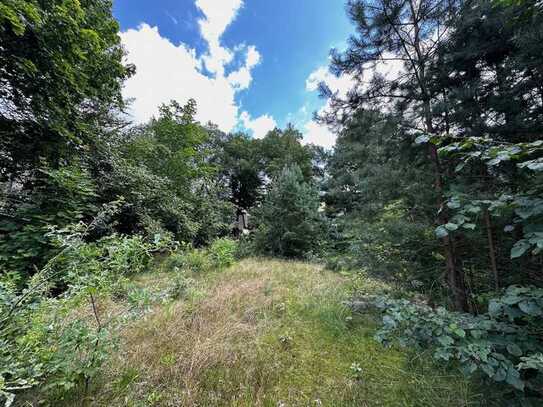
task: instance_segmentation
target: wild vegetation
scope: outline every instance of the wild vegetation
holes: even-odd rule
[[[127,122],[121,88],[137,67],[124,64],[118,24],[112,16],[110,0],[3,0],[0,11],[0,401],[9,405],[289,405],[393,406],[542,405],[543,394],[543,4],[535,0],[349,0],[345,8],[356,30],[345,51],[332,50],[331,71],[354,81],[352,90],[344,96],[320,84],[328,105],[316,118],[334,130],[338,138],[333,151],[302,143],[303,135],[291,125],[255,140],[245,133],[226,134],[211,123],[198,123],[196,101],[169,102],[145,125]],[[402,68],[394,77],[377,74],[374,66],[389,61],[399,62]],[[249,228],[238,228],[244,213],[249,213]]]

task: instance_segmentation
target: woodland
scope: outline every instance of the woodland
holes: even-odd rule
[[[535,0],[349,0],[344,6],[355,30],[346,50],[331,50],[331,73],[353,77],[354,87],[344,96],[321,84],[320,92],[329,107],[314,117],[338,136],[332,150],[304,143],[302,133],[292,125],[275,129],[259,140],[243,132],[225,133],[212,123],[198,123],[196,101],[172,101],[161,106],[157,115],[144,125],[132,123],[126,114],[131,102],[122,98],[123,85],[139,68],[126,63],[111,0],[0,0],[0,401],[7,406],[62,405],[145,406],[543,406],[543,2]],[[393,78],[366,72],[386,60],[400,61],[404,69]],[[247,213],[248,223],[239,229],[240,215]]]

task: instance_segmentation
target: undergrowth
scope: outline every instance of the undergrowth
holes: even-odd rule
[[[481,405],[481,397],[461,375],[435,365],[425,352],[417,354],[397,348],[384,348],[373,339],[376,328],[373,318],[352,314],[342,303],[349,298],[351,285],[350,279],[307,263],[257,259],[247,259],[225,270],[212,269],[205,273],[190,270],[185,273],[189,281],[178,299],[153,308],[145,317],[125,326],[121,332],[120,346],[86,395],[75,391],[65,402],[67,406],[74,402],[103,406],[405,406],[456,406]],[[179,285],[177,272],[167,268],[167,260],[163,265],[163,272],[143,274],[132,279],[136,285],[160,290]]]

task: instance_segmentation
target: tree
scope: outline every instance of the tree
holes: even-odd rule
[[[258,158],[261,164],[261,169],[265,177],[271,179],[277,178],[282,172],[285,166],[295,165],[298,166],[305,180],[310,181],[313,173],[312,161],[313,155],[311,147],[301,145],[302,134],[291,125],[288,125],[285,130],[276,129],[271,131],[262,139],[256,141],[258,150]]]
[[[261,199],[263,192],[263,184],[261,164],[258,159],[259,154],[258,149],[258,145],[255,140],[242,133],[236,134],[228,135],[226,139],[220,146],[222,150],[220,153],[219,162],[220,170],[226,183],[230,186],[231,202],[239,208],[248,210],[254,207]]]
[[[302,172],[298,166],[294,165],[289,167],[285,167],[277,179],[273,182],[272,187],[257,215],[257,222],[259,226],[255,238],[258,249],[264,253],[284,257],[303,258],[318,252],[324,236],[325,226],[323,218],[319,211],[320,203],[318,191],[312,186],[304,181]]]
[[[370,104],[383,105],[394,102],[397,113],[401,115],[401,121],[408,135],[418,132],[434,137],[442,130],[445,120],[435,118],[432,112],[433,103],[441,96],[430,87],[431,79],[429,72],[432,61],[436,58],[438,47],[450,30],[449,22],[459,6],[455,0],[379,0],[375,1],[361,0],[350,0],[347,5],[349,15],[356,26],[358,35],[350,38],[348,49],[342,53],[332,50],[332,71],[338,75],[349,75],[354,77],[355,85],[345,100],[333,94],[325,86],[321,86],[322,93],[331,99],[331,111],[320,119],[326,122],[335,123],[349,117],[355,111]],[[442,237],[446,266],[446,278],[456,310],[468,310],[468,298],[463,271],[456,255],[455,242],[448,235]],[[429,144],[428,159],[433,166],[435,191],[437,198],[436,222],[440,225],[448,224],[448,215],[444,206],[446,189],[445,171],[439,158],[436,147]],[[386,61],[399,61],[403,63],[403,71],[398,78],[387,78],[376,74],[367,82],[366,74],[375,66]]]
[[[433,235],[434,204],[435,194],[427,186],[431,181],[431,168],[422,150],[410,148],[410,142],[403,137],[398,121],[392,116],[380,112],[361,109],[349,118],[338,135],[334,152],[328,163],[326,180],[324,184],[326,211],[332,222],[332,252],[331,265],[364,270],[380,278],[388,279],[396,284],[412,288],[415,280],[421,290],[430,290],[439,276],[440,261],[436,259],[440,248]]]
[[[126,233],[130,233],[143,231],[150,235],[164,229],[174,234],[177,239],[196,244],[206,243],[216,236],[228,233],[232,209],[224,197],[228,195],[223,190],[214,157],[215,152],[210,149],[210,138],[214,135],[194,119],[196,112],[196,102],[190,99],[183,107],[176,102],[161,106],[159,117],[151,119],[148,124],[130,129],[118,139],[112,156],[110,169],[105,171],[102,184],[106,186],[101,194],[112,198],[121,195],[125,197],[127,204],[123,213],[124,218],[120,225]]]
[[[278,177],[285,166],[294,165],[299,166],[306,181],[310,181],[313,176],[322,176],[322,163],[319,159],[319,155],[323,156],[323,152],[313,146],[305,146],[301,144],[302,134],[290,125],[285,130],[275,129],[267,133],[263,139],[254,139],[242,133],[226,136],[224,141],[217,146],[223,151],[219,152],[218,164],[225,183],[229,185],[231,192],[231,202],[240,209],[249,210],[261,202],[266,190],[266,185]]]
[[[92,142],[95,128],[103,125],[111,109],[122,109],[124,105],[121,93],[122,83],[133,71],[133,67],[122,65],[123,51],[118,33],[119,27],[111,12],[111,0],[54,0],[48,1],[22,0],[8,0],[1,3],[0,11],[0,106],[0,181],[8,181],[12,186],[16,183],[21,183],[45,160],[54,168],[74,154],[83,152]]]
[[[539,137],[543,129],[543,46],[541,39],[543,27],[542,6],[535,1],[527,1],[507,3],[488,0],[472,0],[463,4],[452,26],[448,40],[438,47],[438,55],[431,67],[433,92],[442,91],[448,96],[433,107],[438,114],[446,113],[450,124],[455,130],[455,136],[477,136],[486,135],[499,140],[512,142],[533,141]]]

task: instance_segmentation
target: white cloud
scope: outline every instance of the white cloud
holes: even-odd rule
[[[304,138],[303,140],[304,144],[314,144],[323,147],[327,149],[331,149],[335,144],[336,139],[336,135],[331,132],[326,126],[318,124],[314,121],[310,121],[304,125]]]
[[[321,66],[310,74],[306,81],[306,91],[313,92],[318,90],[319,84],[324,81],[333,93],[337,93],[338,97],[345,97],[348,91],[356,85],[356,81],[350,75],[344,75],[337,77],[330,72],[327,66]],[[325,148],[330,149],[334,146],[337,137],[327,126],[319,124],[313,120],[306,122],[303,128],[304,137],[303,142],[307,144],[311,143]],[[329,101],[319,111],[320,114],[329,109]]]
[[[252,81],[252,71],[261,61],[261,56],[255,46],[238,45],[231,50],[221,46],[220,41],[222,34],[234,19],[243,4],[242,0],[196,0],[196,4],[204,15],[198,22],[203,39],[208,43],[209,51],[201,57],[196,56],[196,51],[185,44],[175,45],[168,39],[161,36],[157,27],[152,27],[144,23],[136,29],[130,29],[121,33],[122,43],[128,52],[127,61],[136,65],[136,74],[126,82],[123,93],[126,98],[133,99],[130,112],[135,122],[144,123],[159,112],[157,107],[174,99],[183,105],[190,97],[196,100],[198,109],[197,119],[202,122],[212,121],[223,131],[230,132],[240,123],[247,123],[256,134],[261,134],[262,129],[270,127],[274,119],[267,115],[254,119],[246,115],[242,117],[235,99],[236,93],[249,87]],[[239,52],[245,52],[243,65],[237,70],[225,76],[225,68]]]
[[[213,73],[222,76],[224,75],[224,67],[232,61],[233,57],[233,52],[225,48],[220,45],[220,38],[230,24],[235,18],[239,10],[243,4],[242,0],[196,0],[196,6],[201,10],[205,17],[198,22],[202,36],[208,43],[209,47],[209,53],[203,57],[206,68]]]
[[[168,39],[161,37],[157,27],[152,27],[143,23],[138,29],[131,29],[121,34],[123,44],[129,53],[128,60],[136,65],[137,69],[136,75],[127,81],[124,90],[125,97],[134,99],[130,112],[137,123],[145,122],[158,113],[158,106],[174,99],[183,104],[191,97],[197,101],[198,111],[197,119],[203,122],[212,121],[225,131],[229,131],[237,125],[238,108],[235,102],[235,90],[226,78],[219,76],[215,78],[210,78],[201,73],[201,61],[195,56],[195,51],[183,45],[175,46]]]
[[[342,97],[346,96],[347,92],[355,86],[355,80],[350,76],[344,75],[337,77],[329,71],[328,66],[321,66],[310,74],[306,81],[306,90],[311,92],[317,90],[321,82],[326,83],[329,88],[334,92],[339,92],[339,96]]]
[[[252,77],[251,70],[261,62],[261,56],[254,46],[249,46],[247,49],[247,53],[245,65],[238,70],[233,72],[228,75],[228,79],[232,86],[239,90],[247,89],[250,85],[252,81]]]
[[[277,124],[273,118],[267,114],[260,116],[256,119],[252,119],[248,112],[241,112],[241,120],[245,128],[250,129],[253,133],[253,137],[259,139],[264,138],[267,133],[277,127]]]
[[[403,62],[395,60],[381,61],[373,66],[368,66],[367,74],[364,82],[360,81],[349,75],[342,75],[338,77],[331,73],[326,65],[318,68],[310,74],[306,81],[306,91],[313,92],[318,90],[320,82],[324,82],[332,92],[341,98],[345,98],[348,92],[355,87],[359,86],[363,89],[371,79],[376,75],[380,75],[390,79],[398,78],[403,70]],[[335,143],[336,137],[327,127],[319,124],[312,120],[305,124],[304,129],[304,143],[311,143],[322,146],[326,148],[332,148]],[[326,112],[329,108],[329,101],[320,109],[319,113]],[[390,58],[392,54],[384,54],[384,58]]]

